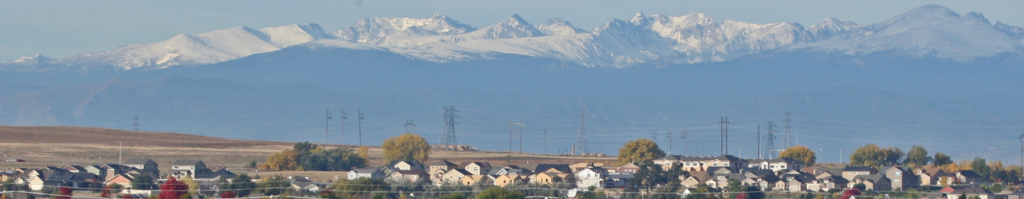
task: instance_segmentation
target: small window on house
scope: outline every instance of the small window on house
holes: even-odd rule
[[[900,176],[900,173],[902,172],[895,172],[895,176],[898,176],[896,177]]]

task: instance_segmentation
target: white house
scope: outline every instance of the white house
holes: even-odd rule
[[[360,178],[383,179],[384,179],[386,175],[380,167],[370,167],[366,168],[354,169],[348,173],[348,179],[350,180],[354,180]]]
[[[577,187],[582,189],[586,189],[590,187],[600,188],[604,188],[605,182],[607,178],[608,174],[607,170],[599,167],[586,167],[586,168],[579,170],[576,174],[577,183],[576,181]]]

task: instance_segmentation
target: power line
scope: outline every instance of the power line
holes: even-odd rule
[[[341,109],[340,113],[341,115],[341,144],[344,145],[345,143],[345,120],[347,120],[347,113],[343,110],[345,109]]]

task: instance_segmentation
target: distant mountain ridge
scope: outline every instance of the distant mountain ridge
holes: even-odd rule
[[[415,59],[444,63],[495,59],[500,53],[559,60],[572,65],[621,68],[649,63],[688,64],[728,61],[740,57],[770,51],[801,51],[841,55],[866,55],[874,53],[898,51],[907,56],[927,56],[964,62],[1003,53],[1023,54],[1024,50],[1024,28],[1000,23],[992,24],[978,12],[962,16],[947,8],[937,5],[926,5],[879,23],[865,25],[830,17],[808,27],[792,22],[760,24],[728,20],[720,21],[700,12],[681,16],[647,15],[639,13],[627,20],[616,19],[587,32],[557,17],[535,26],[514,14],[495,24],[477,29],[440,14],[425,18],[373,17],[361,20],[350,26],[336,31],[325,31],[316,24],[291,25],[258,29],[236,27],[193,35],[182,34],[165,41],[145,44],[130,44],[103,52],[82,54],[58,60],[18,61],[0,64],[0,68],[9,70],[66,70],[70,68],[90,68],[111,66],[119,70],[162,69],[180,65],[202,65],[219,63],[261,53],[268,53],[291,47],[372,49],[396,53]]]

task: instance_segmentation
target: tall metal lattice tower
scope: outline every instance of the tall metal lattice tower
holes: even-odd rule
[[[764,157],[768,159],[774,159],[775,155],[775,151],[776,151],[774,143],[775,139],[774,133],[775,133],[774,127],[775,127],[773,121],[768,121],[767,125],[766,126],[766,134],[767,132],[766,141],[767,139]]]
[[[139,123],[138,119],[139,120],[137,116],[134,116],[133,121],[133,125],[134,131],[139,131]]]
[[[727,117],[722,117],[720,121],[720,125],[721,135],[720,134],[721,142],[721,146],[720,144],[721,150],[721,155],[727,155],[728,153],[728,128],[729,122]]]
[[[327,144],[329,144],[329,121],[332,120],[332,116],[331,112],[327,109],[325,109],[325,137],[326,135],[325,142]]]
[[[589,152],[588,147],[588,143],[585,132],[586,132],[585,119],[586,114],[586,110],[582,110],[580,114],[580,121],[578,137],[576,147],[580,154]],[[574,154],[572,155],[576,155],[578,154]]]
[[[457,142],[455,126],[458,123],[454,120],[458,117],[454,114],[459,111],[455,110],[455,106],[445,106],[444,109],[442,135],[441,145],[450,150],[454,150],[458,144]]]
[[[787,149],[790,147],[794,146],[794,142],[790,132],[790,124],[791,120],[790,119],[790,115],[789,111],[786,111],[785,114],[784,128],[785,128],[784,140],[784,144],[783,149]]]

